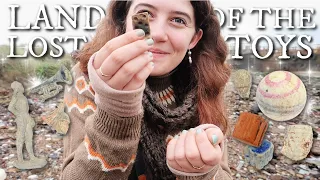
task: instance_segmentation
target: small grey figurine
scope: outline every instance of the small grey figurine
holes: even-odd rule
[[[35,125],[35,121],[33,119],[29,114],[29,107],[27,99],[24,95],[24,89],[21,83],[15,81],[11,84],[11,88],[14,90],[11,101],[9,105],[8,110],[14,114],[16,118],[17,129],[16,136],[17,156],[18,160],[13,163],[14,166],[19,169],[33,169],[40,168],[44,167],[47,163],[46,159],[42,158],[38,158],[34,155],[32,142],[33,138],[33,129]],[[23,155],[23,147],[25,143],[26,149],[29,155],[30,159],[28,160],[24,160]]]

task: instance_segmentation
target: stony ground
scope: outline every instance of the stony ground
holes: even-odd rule
[[[314,147],[307,158],[313,162],[306,162],[306,159],[299,162],[293,162],[280,153],[285,136],[287,126],[295,124],[306,124],[312,126],[314,131],[314,143],[320,144],[320,118],[320,109],[316,111],[316,107],[320,107],[320,78],[311,78],[311,82],[309,85],[309,79],[301,77],[307,89],[308,97],[309,109],[301,113],[301,115],[294,119],[286,122],[280,122],[272,121],[266,117],[260,112],[259,114],[269,121],[269,126],[265,138],[272,142],[275,148],[274,156],[270,163],[261,170],[258,170],[244,162],[243,148],[245,145],[229,137],[229,164],[231,168],[234,179],[271,179],[275,180],[292,179],[320,179],[320,148]],[[41,120],[40,116],[53,110],[57,104],[58,100],[62,98],[62,95],[50,100],[44,104],[32,99],[29,100],[31,116],[36,120],[37,124],[34,130],[34,147],[36,156],[46,156],[48,163],[44,168],[32,170],[20,170],[13,167],[12,163],[16,158],[16,149],[15,140],[16,124],[12,115],[7,110],[7,103],[0,104],[0,167],[6,171],[7,175],[7,179],[32,179],[57,180],[61,169],[63,158],[63,149],[62,136],[59,135]],[[257,106],[254,101],[255,93],[258,84],[263,77],[262,75],[256,74],[253,79],[254,80],[249,100],[242,100],[233,87],[232,83],[227,83],[226,99],[228,103],[228,109],[230,122],[232,130],[241,112],[250,111],[258,112]],[[0,84],[0,96],[10,96],[10,84],[2,81]]]

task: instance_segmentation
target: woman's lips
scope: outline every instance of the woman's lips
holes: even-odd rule
[[[167,55],[169,54],[167,53],[156,53],[152,52],[153,56],[153,59],[161,58],[166,56]]]
[[[154,55],[153,56],[154,59],[163,57],[171,53],[163,52],[165,51],[151,49],[151,50],[148,51],[150,52]]]

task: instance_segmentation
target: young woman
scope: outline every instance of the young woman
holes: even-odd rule
[[[76,57],[79,62],[73,69],[75,82],[72,87],[66,88],[65,99],[71,121],[71,126],[67,135],[64,139],[64,161],[62,173],[62,179],[70,180],[89,179],[107,179],[114,180],[137,179],[231,179],[227,156],[227,146],[225,142],[225,135],[228,129],[228,122],[225,116],[222,95],[223,90],[231,72],[225,64],[227,50],[226,45],[221,36],[219,23],[210,1],[194,1],[176,0],[172,1],[152,0],[135,0],[133,1],[111,1],[107,10],[107,17],[102,20],[92,41],[86,44]],[[145,40],[145,32],[140,29],[133,29],[132,16],[142,12],[148,12],[150,21],[151,38]]]

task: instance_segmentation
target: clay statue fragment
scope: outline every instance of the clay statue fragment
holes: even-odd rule
[[[281,151],[282,154],[295,161],[298,161],[303,159],[306,158],[310,151],[312,146],[313,140],[313,136],[312,127],[307,125],[290,125],[288,128],[286,136],[283,147]]]
[[[250,96],[250,91],[252,83],[252,78],[250,72],[246,71],[248,70],[241,69],[239,70],[238,70],[233,73],[232,74],[232,81],[234,85],[236,91],[237,91],[241,98],[249,98]]]
[[[62,134],[66,134],[69,128],[70,121],[69,117],[64,111],[64,102],[61,102],[55,110],[53,111],[48,115],[43,117],[42,119],[49,125],[59,133]]]

